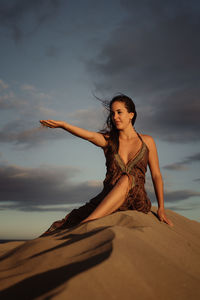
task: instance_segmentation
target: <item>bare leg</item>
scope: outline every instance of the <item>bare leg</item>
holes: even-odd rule
[[[129,186],[129,179],[127,175],[122,175],[122,176],[110,192],[102,201],[92,213],[85,219],[80,223],[84,223],[91,220],[97,219],[110,214],[119,208],[123,203],[127,194]]]

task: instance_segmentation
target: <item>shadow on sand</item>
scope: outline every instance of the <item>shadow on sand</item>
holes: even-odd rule
[[[89,251],[97,249],[97,248],[102,249],[102,252],[98,253],[95,250],[95,255],[90,254],[92,256],[84,260],[76,262],[71,263],[61,267],[57,268],[32,276],[21,281],[7,288],[0,292],[0,299],[6,300],[9,299],[24,299],[31,300],[41,296],[51,291],[53,294],[44,299],[50,299],[56,293],[61,293],[59,292],[52,291],[65,283],[66,284],[68,280],[82,272],[83,272],[101,263],[108,258],[112,252],[112,241],[115,235],[111,231],[108,238],[101,243],[95,248],[90,248]],[[28,258],[30,259],[36,257],[59,248],[68,246],[73,243],[80,241],[81,239],[89,237],[103,230],[108,227],[102,227],[96,230],[82,234],[69,234],[66,238],[69,238],[69,240],[62,243],[62,244],[47,250],[38,253]],[[11,256],[17,249],[16,249],[10,253],[5,257]],[[65,240],[66,237],[62,237],[61,240]],[[17,247],[19,251],[21,247]],[[59,240],[59,235],[56,236]]]
[[[4,290],[0,292],[0,299],[6,300],[9,299],[21,299],[26,300],[24,299],[30,300],[34,299],[60,286],[68,281],[68,280],[82,272],[83,272],[101,263],[105,260],[109,258],[109,257],[112,252],[112,242],[110,242],[108,246],[108,250],[96,255],[82,261],[73,263],[39,274],[35,275],[23,280]],[[51,296],[44,299],[51,299],[52,295]],[[55,296],[55,291],[53,292]]]

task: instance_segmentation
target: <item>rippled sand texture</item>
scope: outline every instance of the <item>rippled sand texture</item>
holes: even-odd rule
[[[176,300],[200,299],[200,223],[186,218],[170,210],[166,210],[168,217],[174,222],[174,227],[170,227],[166,224],[159,221],[156,216],[156,209],[154,206],[149,214],[134,211],[121,211],[100,219],[86,223],[69,230],[64,230],[50,236],[36,239],[25,242],[12,242],[0,245],[0,299],[60,299],[87,300],[94,299],[125,300],[142,299],[153,300],[157,299]]]

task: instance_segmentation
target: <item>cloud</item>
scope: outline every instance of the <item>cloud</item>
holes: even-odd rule
[[[54,110],[45,108],[43,104],[42,105],[42,101],[51,99],[51,98],[50,94],[45,93],[42,91],[38,90],[35,86],[28,84],[24,84],[20,86],[18,86],[18,84],[12,86],[7,84],[3,81],[2,80],[3,84],[7,87],[2,90],[0,90],[0,109],[3,110],[12,110],[16,113],[17,110],[20,115],[24,113],[29,115],[30,118],[30,111],[32,115],[36,112],[37,112],[41,111],[42,113],[46,110],[48,110],[48,113],[55,114]],[[45,103],[46,106],[49,103]],[[15,93],[12,91],[15,90]]]
[[[20,147],[18,148],[21,149],[38,146],[39,144],[43,144],[49,140],[52,141],[52,140],[65,139],[69,137],[63,130],[55,129],[44,128],[40,126],[39,121],[40,120],[35,120],[33,121],[24,119],[25,120],[21,119],[13,121],[12,121],[8,123],[4,126],[0,132],[0,142],[3,143],[11,143]]]
[[[35,33],[44,23],[53,18],[56,14],[58,7],[59,9],[60,0],[42,0],[44,1],[36,0],[28,0],[30,1],[22,0],[15,0],[11,2],[5,1],[1,1],[0,8],[0,26],[6,29],[9,35],[17,42],[23,38],[31,35]],[[26,20],[26,26],[23,25]]]
[[[195,153],[197,154],[194,154],[190,156],[186,157],[186,160],[185,158],[184,163],[199,162],[200,162],[200,153]]]
[[[4,82],[1,78],[0,81],[0,89],[4,89],[3,90],[8,88],[9,86],[6,82],[5,84],[5,80]]]
[[[42,100],[46,100],[51,99],[51,98],[50,94],[44,92],[38,89],[34,86],[29,84],[23,84],[22,86],[21,84],[20,90],[21,88],[21,92],[22,90],[26,96],[30,97],[31,96],[35,98],[33,99],[39,101]]]
[[[47,165],[34,168],[28,168],[20,167],[15,165],[1,164],[0,167],[0,209],[14,209],[26,211],[48,211],[55,210],[59,211],[65,208],[70,209],[79,206],[88,201],[99,193],[103,187],[102,182],[96,181],[75,182],[74,179],[81,171],[77,168],[68,166],[60,167],[56,167],[52,165]],[[193,190],[185,190],[171,191],[167,190],[165,193],[165,202],[168,203],[175,204],[194,197],[200,196],[200,193]],[[152,202],[155,202],[155,196],[153,192],[146,190]]]
[[[155,103],[152,104],[152,114],[148,116],[145,112],[142,117],[144,120],[142,123],[141,127],[148,130],[156,134],[161,139],[176,143],[197,142],[199,141],[200,135],[199,131],[200,127],[199,121],[200,105],[199,99],[200,91],[195,88],[191,89],[187,88],[187,91],[184,87],[181,91],[177,91],[172,94],[174,95],[164,96],[162,98],[162,103],[159,104],[159,100],[157,101],[158,105]]]
[[[17,104],[15,100],[15,95],[11,89],[10,90],[9,84],[4,81],[5,80],[0,79],[0,108],[1,110],[6,109],[15,109],[17,106]]]
[[[173,191],[165,190],[164,195],[165,202],[170,203],[174,203],[179,202],[190,199],[192,197],[198,197],[200,196],[200,192],[193,190],[185,189],[187,190],[181,190]],[[152,202],[154,202],[156,201],[155,194],[150,191],[147,190],[147,192]]]
[[[188,170],[188,167],[181,163],[172,163],[174,164],[170,164],[162,167],[164,168],[164,169],[176,171],[184,171]]]
[[[200,208],[199,207],[199,205],[197,205],[193,203],[193,204],[187,207],[176,206],[172,205],[167,205],[167,209],[171,209],[170,210],[179,212],[184,211],[192,211],[190,210],[194,209],[192,210]]]
[[[21,87],[22,90],[26,91],[35,92],[37,90],[33,85],[27,84],[23,84]]]
[[[43,116],[43,118],[46,116],[48,120],[50,115],[52,117],[57,117],[60,113],[55,111],[48,108],[42,106],[38,106],[34,108],[29,107],[26,109],[31,111],[28,117],[25,115],[21,118],[9,122],[4,125],[0,131],[0,143],[10,143],[15,145],[19,147],[18,149],[22,149],[37,146],[53,140],[54,141],[73,137],[72,135],[63,130],[59,129],[53,129],[41,127],[39,121],[39,117]],[[89,130],[98,130],[102,129],[103,125],[103,112],[100,110],[95,110],[92,108],[87,109],[75,111],[67,115],[65,114],[70,123],[85,128]]]
[[[17,108],[17,107],[22,105],[22,102],[20,101],[16,102],[15,100],[14,93],[12,91],[8,91],[8,92],[1,93],[0,98],[0,109],[2,110],[9,109],[13,109]]]
[[[186,200],[192,197],[198,197],[200,196],[200,192],[198,192],[191,190],[179,190],[177,191],[166,191],[165,194],[165,201],[170,202],[176,202]]]
[[[51,119],[58,120],[67,119],[71,124],[91,130],[101,130],[106,119],[106,115],[102,108],[97,109],[92,107],[67,113],[51,108],[52,102],[54,106],[54,103],[52,99],[51,92],[46,93],[30,83],[25,83],[20,85],[10,86],[6,90],[0,92],[0,107],[2,116],[5,115],[3,110],[10,110],[10,115],[9,122],[6,117],[0,129],[0,143],[10,143],[16,145],[21,149],[37,146],[53,139],[54,141],[62,139],[71,138],[72,134],[67,134],[65,130],[57,129],[41,128],[39,121],[41,119]],[[15,95],[12,91],[13,88],[15,91]]]
[[[1,185],[0,193],[1,209],[15,209],[28,211],[39,210],[41,211],[54,209],[50,206],[57,206],[57,210],[61,210],[68,205],[68,207],[75,206],[77,202],[82,203],[95,196],[100,191],[102,184],[96,181],[88,181],[80,183],[74,183],[72,179],[81,171],[76,168],[67,166],[65,167],[56,167],[51,165],[38,167],[39,168],[24,168],[12,165],[2,165],[0,168],[0,187]]]
[[[78,126],[88,129],[93,130],[97,130],[97,131],[102,129],[104,125],[106,118],[106,113],[102,108],[96,109],[98,108],[89,108],[85,109],[77,110],[69,114],[68,113],[68,118],[74,123]]]
[[[57,131],[55,135],[55,131],[41,128],[39,121],[41,119],[47,118],[50,119],[56,119],[62,114],[49,107],[51,102],[51,95],[39,90],[35,86],[28,84],[24,84],[20,86],[17,84],[13,86],[7,84],[8,87],[4,90],[0,92],[1,125],[0,132],[0,143],[11,143],[19,146],[23,148],[35,146],[53,138],[55,139],[66,138],[66,133],[64,136],[64,132]],[[4,110],[9,110],[9,118],[4,118],[5,114]],[[16,91],[13,94],[13,88]]]
[[[200,28],[200,4],[196,1],[174,1],[170,0],[165,2],[155,1],[135,1],[128,0],[121,1],[123,9],[127,11],[127,16],[111,34],[96,56],[87,62],[87,68],[93,78],[97,91],[101,93],[113,93],[120,91],[132,96],[136,101],[136,106],[139,113],[136,125],[148,134],[153,134],[166,141],[183,143],[193,141],[198,141],[200,137],[199,123],[200,105],[199,97],[200,93],[199,82],[200,58],[198,53],[200,52],[200,41],[198,37]]]
[[[200,162],[200,153],[195,153],[197,154],[194,154],[185,158],[185,159],[180,162],[175,163],[164,166],[162,167],[165,169],[179,171],[188,170],[188,166],[187,165],[194,162]]]
[[[200,178],[197,178],[193,180],[196,182],[200,182]]]

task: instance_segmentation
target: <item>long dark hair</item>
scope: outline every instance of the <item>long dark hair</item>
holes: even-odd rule
[[[114,102],[123,102],[126,108],[129,113],[131,112],[135,114],[132,120],[133,127],[136,120],[137,114],[133,100],[131,98],[124,94],[119,94],[114,97],[113,97],[111,101],[106,100],[102,100],[98,98],[96,99],[100,100],[103,105],[109,112],[109,114],[106,121],[106,125],[104,129],[100,131],[105,137],[108,141],[108,146],[109,150],[113,153],[117,153],[118,152],[119,144],[119,132],[112,120],[112,113],[111,109]]]

